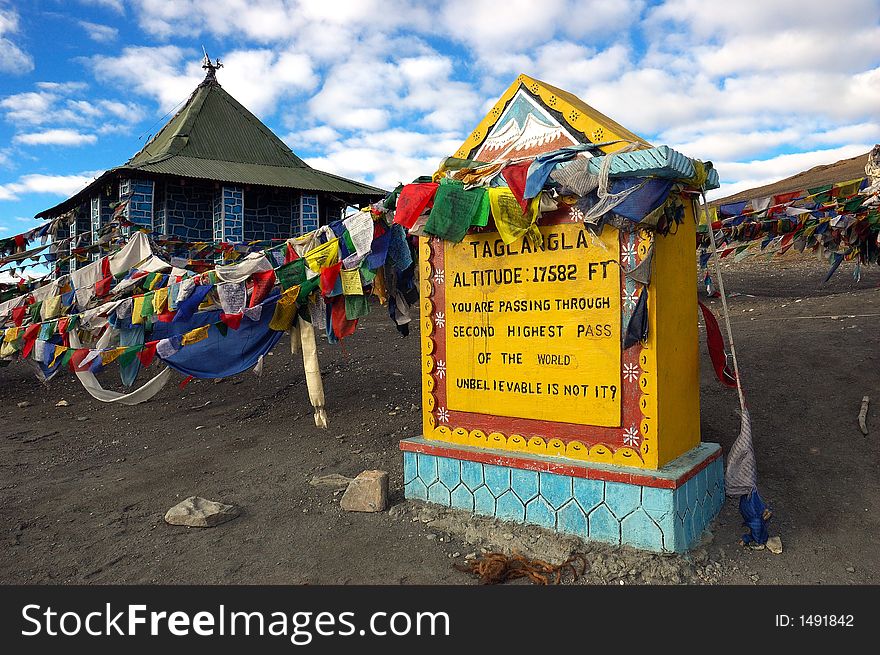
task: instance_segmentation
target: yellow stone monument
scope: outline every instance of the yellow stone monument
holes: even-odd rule
[[[406,496],[514,521],[533,523],[589,539],[627,544],[655,551],[682,551],[693,546],[724,500],[720,447],[700,442],[694,198],[686,183],[675,187],[677,219],[660,231],[653,222],[624,221],[592,231],[584,223],[584,205],[562,197],[543,213],[537,225],[541,237],[507,241],[491,226],[470,230],[458,244],[429,235],[420,239],[421,328],[423,381],[423,437],[403,441]],[[493,163],[507,171],[549,153],[601,143],[592,166],[598,174],[608,154],[609,179],[639,178],[641,196],[670,189],[672,181],[695,177],[703,166],[666,147],[656,148],[568,93],[521,74],[454,156],[460,160]],[[625,337],[634,322],[642,324],[647,316],[647,335],[628,343]]]

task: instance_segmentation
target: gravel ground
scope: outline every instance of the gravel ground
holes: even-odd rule
[[[557,562],[573,551],[585,553],[589,568],[580,582],[595,584],[684,583],[721,584],[859,584],[880,582],[880,378],[878,374],[880,294],[880,271],[874,266],[855,284],[850,264],[822,287],[825,265],[813,259],[785,259],[781,261],[724,263],[737,346],[751,411],[762,493],[775,512],[770,533],[782,536],[783,554],[739,548],[740,519],[734,503],[729,500],[701,546],[686,556],[662,556],[580,542],[573,538],[403,501],[400,439],[419,434],[419,344],[417,331],[404,340],[379,310],[341,348],[321,344],[321,359],[331,424],[326,432],[313,426],[301,362],[290,357],[284,340],[268,359],[261,379],[249,373],[217,382],[195,380],[182,390],[171,383],[151,402],[135,407],[105,406],[92,399],[69,374],[43,388],[20,363],[0,370],[0,583],[99,584],[153,583],[468,584],[476,579],[452,566],[484,550],[516,551]],[[333,490],[308,484],[313,477],[334,472],[349,476],[374,467],[389,471],[392,509],[379,515],[342,512]],[[739,430],[736,393],[716,384],[706,355],[702,362],[702,438],[729,448]],[[241,517],[206,530],[168,526],[161,520],[166,509],[192,494],[240,506]],[[864,394],[872,398],[867,438],[857,428],[856,417]]]

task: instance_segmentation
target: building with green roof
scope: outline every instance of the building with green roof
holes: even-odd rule
[[[220,61],[213,63],[206,57],[203,67],[208,73],[184,105],[144,148],[123,165],[110,169],[68,199],[36,215],[38,219],[68,218],[56,233],[59,239],[71,237],[69,242],[75,249],[94,244],[115,214],[140,229],[149,229],[154,235],[191,242],[241,243],[286,238],[310,231],[341,217],[347,205],[362,205],[386,196],[382,189],[311,168],[255,116],[221,87],[215,76]]]

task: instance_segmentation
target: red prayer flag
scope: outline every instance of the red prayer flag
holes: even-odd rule
[[[433,198],[439,185],[434,183],[405,184],[397,200],[394,218],[394,222],[399,224],[408,230],[414,225],[419,216]]]
[[[331,312],[331,321],[333,332],[339,340],[349,336],[355,332],[358,320],[347,320],[345,308],[345,301],[343,296],[339,296],[333,301]]]
[[[98,297],[102,297],[107,295],[110,290],[111,284],[114,278],[111,276],[107,276],[97,282],[95,286],[95,292]]]
[[[241,323],[243,316],[243,312],[232,314],[220,313],[220,320],[231,329],[236,330],[238,329]]]
[[[507,166],[502,170],[502,175],[507,182],[510,189],[521,206],[524,213],[528,211],[529,200],[525,199],[524,195],[528,170],[531,162],[526,161],[521,163]]]
[[[253,283],[250,299],[248,307],[253,307],[259,304],[263,299],[267,297],[274,285],[276,279],[274,270],[270,270],[252,274],[251,279]]]
[[[34,346],[38,334],[41,327],[41,323],[36,323],[27,327],[23,335],[23,343],[22,354],[24,358],[28,357]]]
[[[285,252],[284,263],[286,264],[299,259],[299,255],[296,252],[291,244],[287,242]]]
[[[343,262],[340,261],[333,265],[322,269],[320,275],[320,283],[322,295],[327,296],[333,291],[337,280],[340,274],[341,267]]]
[[[21,327],[24,319],[25,314],[28,308],[26,305],[22,305],[22,306],[14,308],[12,311],[12,316],[15,327]]]
[[[148,367],[152,362],[156,354],[158,340],[144,343],[143,349],[137,356],[143,366]]]
[[[720,329],[714,314],[702,302],[698,302],[703,315],[707,334],[706,338],[707,342],[707,346],[716,376],[721,383],[729,387],[736,387],[736,379],[735,375],[727,366],[727,357],[724,348],[724,344]]]

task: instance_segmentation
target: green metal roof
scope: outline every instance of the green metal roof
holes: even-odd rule
[[[211,180],[244,185],[258,185],[337,194],[353,200],[380,197],[386,194],[382,189],[317,170],[309,166],[255,116],[237,101],[209,76],[197,88],[184,106],[143,149],[123,165],[106,172],[84,189],[65,201],[36,215],[40,217],[62,212],[77,204],[79,198],[96,186],[106,181],[109,175],[128,171],[160,176],[164,175]]]

